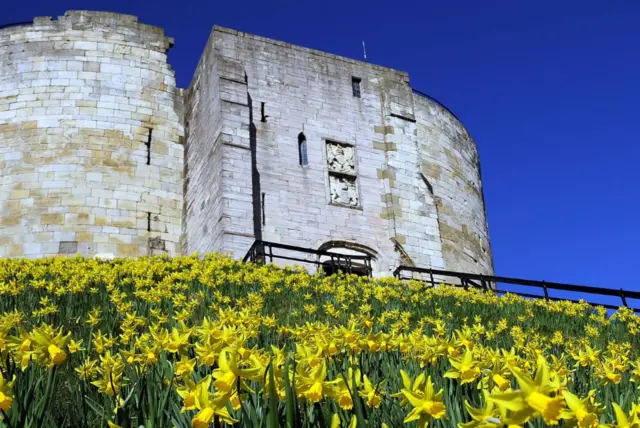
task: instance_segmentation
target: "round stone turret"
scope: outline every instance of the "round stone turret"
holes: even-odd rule
[[[133,256],[157,253],[180,254],[183,158],[182,98],[165,54],[173,42],[160,28],[139,24],[134,16],[100,12],[72,11],[57,19],[36,18],[32,24],[0,28],[0,192],[0,257],[23,256],[32,257],[78,253],[86,255]]]

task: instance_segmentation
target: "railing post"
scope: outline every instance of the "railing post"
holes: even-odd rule
[[[260,262],[264,265],[267,264],[267,260],[265,254],[264,242],[260,241],[256,241],[256,250],[258,253],[258,257],[260,258]]]
[[[548,290],[545,281],[542,281],[544,294],[546,300],[549,300]]]
[[[624,296],[624,291],[621,287],[620,290],[620,296],[622,300],[624,306],[627,307],[629,307],[628,306],[625,295]]]
[[[431,286],[434,287],[435,287],[434,279],[433,274],[433,273],[432,269],[429,270]]]

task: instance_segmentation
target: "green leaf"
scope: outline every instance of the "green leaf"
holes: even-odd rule
[[[284,371],[284,378],[286,401],[286,428],[293,428],[297,426],[296,421],[296,411],[295,396],[295,392],[292,387],[289,377],[289,367],[290,361],[288,358],[285,360]]]
[[[269,366],[268,372],[269,378],[269,409],[268,428],[279,428],[278,417],[278,400],[275,385],[275,379],[273,371],[273,360],[271,360]]]
[[[355,411],[357,419],[357,428],[366,428],[364,412],[363,405],[357,390],[353,390],[349,389],[354,406]],[[356,370],[354,369],[352,372],[351,386],[356,387]]]

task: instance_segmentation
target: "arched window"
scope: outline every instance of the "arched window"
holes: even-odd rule
[[[307,149],[307,144],[305,135],[301,132],[298,136],[299,159],[299,164],[302,166],[307,166],[308,164]]]

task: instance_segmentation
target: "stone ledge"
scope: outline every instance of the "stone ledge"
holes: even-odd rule
[[[124,28],[131,28],[138,32],[137,37],[148,42],[161,41],[165,52],[173,46],[175,42],[173,38],[165,35],[163,28],[155,26],[139,23],[137,16],[132,15],[98,11],[76,10],[72,10],[57,18],[46,16],[36,17],[31,25],[27,24],[16,26],[8,26],[4,28],[0,28],[0,34],[4,32],[9,34],[24,33],[32,31],[46,31],[51,29],[68,30],[85,30],[90,29],[94,26],[107,26],[115,29]],[[154,45],[150,43],[145,47],[153,51]],[[48,41],[45,39],[36,41]]]
[[[214,25],[212,33],[226,33],[235,36],[270,44],[303,52],[318,56],[326,57],[335,60],[341,61],[362,67],[366,67],[396,74],[408,85],[409,81],[409,76],[407,72],[369,63],[364,61],[357,60],[329,53],[314,49],[308,48],[269,38],[252,34],[217,25]]]

